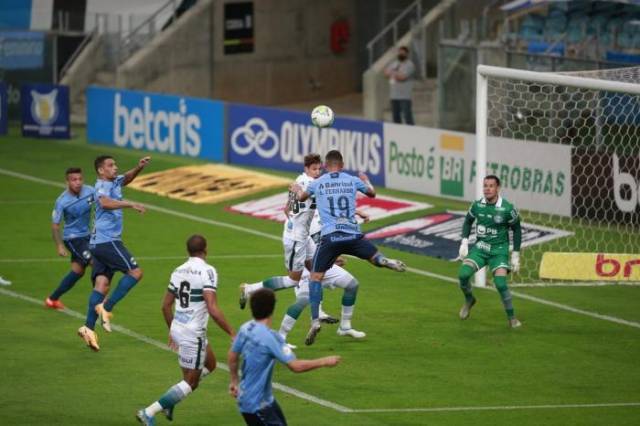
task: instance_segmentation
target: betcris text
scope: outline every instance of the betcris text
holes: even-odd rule
[[[91,87],[88,92],[88,117],[89,139],[91,143],[112,144],[121,147],[193,157],[198,157],[221,161],[223,157],[223,107],[220,102],[166,95],[157,95],[148,93],[97,88]]]
[[[301,171],[305,154],[317,153],[323,156],[330,150],[338,150],[343,154],[345,170],[349,172],[363,172],[368,174],[374,184],[384,184],[384,171],[382,127],[381,123],[363,120],[337,119],[331,128],[320,129],[311,124],[308,114],[284,110],[231,104],[228,109],[229,131],[229,160],[233,163],[281,169],[291,171]]]

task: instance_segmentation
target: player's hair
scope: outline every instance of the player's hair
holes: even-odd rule
[[[207,247],[207,242],[205,238],[201,235],[196,234],[189,237],[186,243],[187,250],[190,256],[195,256],[204,253]]]
[[[96,157],[96,159],[94,161],[94,167],[96,172],[98,172],[98,170],[103,164],[107,159],[113,159],[113,157],[109,155],[103,155]]]
[[[250,305],[253,318],[257,320],[261,320],[270,317],[273,313],[275,306],[276,300],[274,291],[268,288],[262,288],[251,294]]]
[[[315,153],[309,153],[311,154],[307,154],[304,158],[304,167],[309,167],[314,164],[321,164],[322,160],[320,155]]]
[[[408,54],[409,52],[409,48],[406,46],[401,46],[400,45],[399,50],[401,50]]]
[[[331,150],[326,154],[325,159],[326,164],[330,164],[343,163],[343,158],[341,153],[337,150]]]
[[[492,179],[496,181],[497,186],[500,186],[501,184],[501,182],[499,178],[495,175],[488,175],[483,179],[485,180]]]
[[[69,167],[71,168],[67,168],[65,172],[65,176],[68,176],[69,174],[82,173],[82,169],[78,167]]]

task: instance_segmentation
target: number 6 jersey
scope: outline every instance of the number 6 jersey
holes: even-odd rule
[[[180,327],[183,331],[192,333],[196,336],[205,336],[209,317],[203,293],[207,291],[217,291],[217,273],[214,267],[206,263],[203,259],[196,257],[190,257],[186,262],[175,269],[171,276],[168,290],[176,297],[174,318],[171,327]]]

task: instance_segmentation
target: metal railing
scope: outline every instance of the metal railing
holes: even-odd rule
[[[73,53],[66,62],[62,68],[58,75],[58,81],[61,81],[69,70],[72,65],[77,58],[88,44],[92,40],[98,35],[97,28],[94,28],[91,33],[87,34],[83,40],[78,46]]]
[[[150,41],[158,32],[162,31],[164,25],[177,20],[177,14],[178,0],[169,0],[139,25],[133,29],[120,40],[119,46],[120,50],[119,55],[119,62],[122,63]]]

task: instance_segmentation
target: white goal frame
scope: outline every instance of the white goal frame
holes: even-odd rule
[[[476,76],[476,139],[475,152],[476,166],[475,199],[483,197],[483,178],[486,174],[487,148],[487,133],[488,78],[493,77],[507,79],[513,79],[537,83],[555,84],[579,88],[601,90],[640,95],[640,85],[630,83],[598,79],[546,72],[539,72],[483,65],[478,65]],[[475,287],[486,287],[486,267],[475,274]]]

